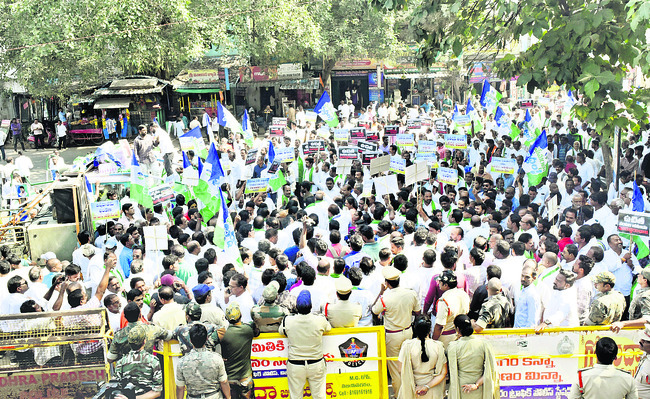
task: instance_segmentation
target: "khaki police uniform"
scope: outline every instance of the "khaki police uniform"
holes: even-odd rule
[[[335,303],[327,303],[324,308],[324,314],[333,328],[348,327],[356,327],[362,315],[362,308],[359,303],[348,300],[343,300],[339,298]],[[349,295],[352,290],[352,285],[349,279],[341,276],[335,280],[335,287],[338,294],[345,295]]]
[[[413,337],[411,327],[412,313],[421,311],[421,307],[416,292],[407,288],[399,287],[387,289],[379,299],[372,307],[372,312],[377,315],[383,313],[384,317],[384,326],[386,334],[386,352],[388,357],[397,357],[403,342]],[[401,364],[397,361],[388,361],[387,364],[392,380],[392,384],[394,392],[398,392],[401,385]],[[392,266],[387,266],[381,271],[386,280],[398,280],[401,274],[397,269]]]
[[[637,387],[634,379],[630,374],[611,365],[596,364],[594,367],[581,370],[578,373],[578,381],[572,385],[568,399],[578,399],[582,398],[587,399],[638,399]]]
[[[469,311],[470,300],[468,294],[459,288],[455,288],[445,291],[438,301],[435,323],[443,326],[443,330],[438,340],[441,341],[446,349],[449,343],[457,339],[454,323],[454,320],[458,315],[467,314]]]

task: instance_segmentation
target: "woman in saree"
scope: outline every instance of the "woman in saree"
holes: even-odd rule
[[[459,339],[450,343],[447,350],[449,372],[450,378],[449,399],[496,399],[500,398],[499,382],[496,367],[496,361],[490,345],[483,339],[472,335],[474,331],[470,319],[467,315],[459,315],[453,320]]]
[[[400,348],[399,359],[402,365],[401,373],[402,379],[402,384],[398,394],[398,399],[414,399],[418,397],[424,399],[443,399],[445,391],[445,381],[447,374],[447,362],[442,343],[428,338],[431,330],[431,322],[429,318],[421,316],[416,319],[413,329],[414,338],[404,342]]]

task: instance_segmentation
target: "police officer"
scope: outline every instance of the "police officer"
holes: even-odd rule
[[[332,326],[333,328],[346,327],[356,327],[362,315],[362,306],[357,302],[352,302],[349,300],[352,290],[352,283],[348,278],[341,276],[335,280],[335,287],[338,300],[334,303],[327,303],[324,308],[324,314]]]
[[[511,316],[513,309],[509,299],[503,294],[501,282],[499,278],[494,277],[489,280],[487,286],[488,297],[487,301],[483,303],[477,321],[472,320],[472,324],[474,331],[479,332],[486,328],[504,328],[511,327]]]
[[[161,396],[163,381],[163,377],[159,360],[152,354],[144,350],[147,336],[147,330],[145,325],[139,325],[132,328],[128,334],[128,341],[131,351],[121,358],[116,364],[113,378],[121,383],[122,387],[129,383],[133,384],[135,388],[134,392],[136,396],[146,395],[147,398],[157,398]]]
[[[457,287],[457,277],[454,271],[450,270],[444,270],[439,277],[438,283],[443,294],[437,302],[437,310],[434,330],[432,336],[433,340],[440,340],[446,348],[448,344],[456,339],[456,330],[454,324],[454,320],[457,316],[468,313],[470,301],[468,294]]]
[[[264,300],[264,305],[257,305],[252,308],[251,313],[252,318],[261,333],[277,333],[280,324],[284,317],[290,314],[288,309],[275,303],[278,296],[279,284],[277,281],[272,281],[263,289],[262,296]]]
[[[634,296],[630,304],[629,311],[629,320],[636,320],[642,317],[650,314],[650,268],[644,268],[637,278],[637,288],[634,293]]]
[[[597,363],[595,367],[579,370],[577,382],[572,385],[569,395],[569,399],[623,398],[630,399],[638,399],[637,386],[635,380],[630,374],[622,370],[615,368],[612,363],[616,359],[618,352],[618,346],[612,338],[608,337],[602,337],[596,344],[596,351]]]
[[[219,329],[214,324],[205,322],[200,322],[202,315],[202,307],[197,303],[193,301],[185,305],[185,311],[187,324],[177,327],[174,333],[178,340],[181,348],[181,353],[184,355],[188,354],[193,347],[190,337],[190,330],[193,325],[198,324],[202,324],[206,327],[207,333],[207,341],[205,345],[206,348],[213,351],[217,349],[221,339],[226,331],[224,328]]]
[[[650,324],[646,324],[645,329],[641,335],[639,342],[639,347],[644,353],[639,361],[635,376],[634,376],[637,386],[639,398],[650,398]]]
[[[415,291],[405,288],[399,286],[401,273],[394,266],[385,266],[382,270],[382,274],[385,280],[381,287],[379,294],[371,309],[375,315],[383,314],[386,337],[386,351],[388,357],[398,357],[402,343],[406,340],[412,338],[411,323],[412,315],[418,315],[421,310],[419,299]],[[398,392],[401,385],[401,364],[396,361],[388,361],[388,367],[392,380],[393,391]]]
[[[626,306],[626,301],[624,296],[620,292],[612,290],[615,284],[615,277],[610,271],[604,271],[595,276],[594,281],[594,285],[598,293],[592,300],[588,317],[585,323],[587,325],[604,325],[613,323],[621,320],[624,311]]]
[[[201,323],[194,322],[189,329],[189,337],[192,347],[188,354],[184,355],[180,360],[176,368],[176,398],[183,398],[186,390],[188,399],[231,399],[230,388],[223,359],[219,353],[215,353],[205,346],[209,338],[208,329]]]
[[[287,375],[290,398],[303,398],[303,389],[306,381],[308,381],[312,397],[316,399],[326,399],[326,377],[327,367],[323,357],[322,338],[323,334],[331,329],[331,325],[323,315],[311,313],[312,304],[310,291],[303,290],[296,299],[296,307],[298,314],[285,317],[279,328],[279,333],[288,337],[288,350]]]

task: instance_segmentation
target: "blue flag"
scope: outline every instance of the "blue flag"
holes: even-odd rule
[[[638,212],[644,212],[644,203],[643,194],[642,194],[640,189],[636,182],[637,181],[634,181],[633,186],[633,196],[632,201],[633,209],[631,210]]]
[[[190,167],[191,165],[191,164],[189,160],[185,151],[182,151],[183,167],[184,169]]]
[[[339,123],[336,111],[331,101],[329,94],[325,90],[315,107],[314,110],[329,126],[335,128]]]
[[[498,105],[499,101],[502,96],[497,90],[492,87],[486,78],[483,85],[480,101],[481,106],[487,109],[488,112],[493,112]]]
[[[275,154],[274,147],[271,141],[269,141],[269,150],[267,155],[269,160],[269,164],[272,164],[275,158]]]
[[[219,156],[214,143],[211,143],[205,162],[206,163],[213,165],[215,164],[216,160],[218,160]]]
[[[529,154],[526,159],[523,166],[527,174],[529,186],[537,186],[548,173],[548,160],[543,150],[548,147],[546,131],[544,130],[536,139],[530,149]]]
[[[189,138],[192,137],[199,138],[203,138],[200,127],[196,127],[190,130],[184,134],[179,137]]]
[[[209,180],[209,182],[216,185],[217,184],[219,179],[226,176],[225,175],[219,157],[216,157],[216,159],[213,164],[212,162],[211,174]]]
[[[465,115],[470,115],[471,112],[475,111],[475,109],[472,105],[471,103],[471,99],[469,97],[467,102],[466,109]]]

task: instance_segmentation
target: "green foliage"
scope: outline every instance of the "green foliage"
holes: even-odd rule
[[[650,92],[646,89],[624,90],[623,81],[631,69],[638,67],[646,77],[650,75],[650,48],[645,34],[650,27],[650,2],[646,0],[515,0],[424,0],[413,12],[411,27],[420,45],[419,57],[422,64],[429,65],[442,55],[459,56],[463,51],[478,52],[489,49],[507,53],[510,45],[526,35],[533,35],[538,41],[525,52],[505,55],[496,65],[499,75],[504,78],[519,76],[517,84],[524,87],[531,93],[536,89],[544,90],[556,83],[583,95],[583,104],[574,106],[577,116],[596,126],[607,138],[617,128],[637,130],[648,121],[647,108],[639,104],[650,104]],[[391,8],[386,0],[376,0],[379,7]],[[445,20],[444,24],[430,23],[437,19]]]

